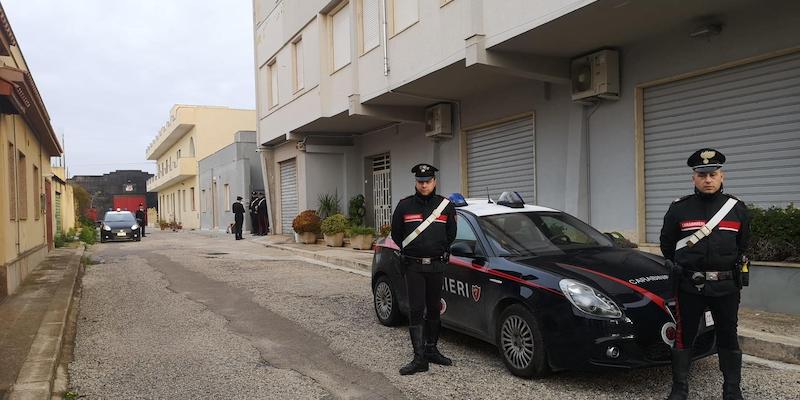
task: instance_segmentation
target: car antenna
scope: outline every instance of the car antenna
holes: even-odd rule
[[[488,189],[488,185],[486,188],[486,190],[487,200],[489,204],[493,204],[493,203],[489,195]]]

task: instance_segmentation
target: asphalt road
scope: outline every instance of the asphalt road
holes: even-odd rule
[[[187,232],[154,232],[139,243],[110,243],[93,246],[91,256],[99,264],[88,266],[84,277],[73,362],[69,365],[70,387],[84,398],[208,399],[368,399],[391,398],[430,399],[664,399],[669,389],[669,368],[593,373],[561,372],[539,380],[525,380],[509,375],[493,347],[461,334],[445,332],[439,348],[456,361],[454,367],[431,366],[430,372],[407,377],[400,376],[396,370],[412,357],[406,328],[387,328],[377,324],[372,306],[369,278],[303,261],[286,251],[267,248],[248,241],[235,241],[229,236],[210,237]],[[800,368],[784,369],[746,361],[743,388],[747,399],[800,399]],[[714,356],[694,364],[690,385],[692,399],[721,399],[721,376]]]

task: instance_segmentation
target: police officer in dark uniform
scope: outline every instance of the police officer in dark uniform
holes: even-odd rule
[[[435,193],[436,182],[435,173],[438,169],[425,163],[416,165],[412,169],[416,179],[415,194],[400,200],[392,216],[391,235],[400,248],[409,305],[409,329],[414,355],[413,360],[399,370],[401,375],[408,375],[429,370],[429,362],[450,366],[453,362],[438,351],[437,344],[441,327],[440,314],[440,304],[444,267],[447,262],[449,248],[456,236],[456,214],[454,206],[445,198]]]
[[[269,233],[269,229],[268,212],[266,198],[264,194],[260,192],[259,196],[259,200],[257,204],[257,216],[259,224],[259,235],[266,235]]]
[[[258,218],[257,211],[257,204],[259,199],[258,192],[254,191],[251,194],[251,200],[249,204],[249,211],[251,219],[251,235],[260,235]]]
[[[135,213],[135,218],[140,228],[140,236],[145,238],[145,229],[147,222],[147,217],[146,212],[142,203],[140,203]]]
[[[740,299],[740,292],[745,280],[747,263],[744,253],[747,248],[749,239],[749,222],[745,204],[729,194],[723,193],[722,185],[724,178],[722,167],[726,157],[716,149],[704,148],[693,153],[686,162],[693,170],[694,193],[673,201],[665,215],[660,237],[660,247],[675,280],[677,291],[677,335],[672,351],[672,366],[673,384],[668,400],[686,399],[688,395],[688,377],[691,361],[693,343],[706,308],[710,309],[716,329],[719,363],[719,367],[724,377],[723,399],[743,399],[740,387],[742,355],[737,338],[737,318]]]
[[[234,228],[235,240],[243,240],[242,234],[244,219],[245,208],[241,201],[243,199],[241,196],[237,196],[236,201],[232,206],[232,212],[234,213],[235,221]]]

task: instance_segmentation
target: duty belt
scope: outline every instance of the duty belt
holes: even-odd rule
[[[426,265],[430,264],[435,261],[443,261],[443,257],[442,256],[434,257],[414,257],[406,255],[403,256],[403,257],[410,260],[421,264]]]
[[[699,271],[685,270],[688,277],[695,285],[702,284],[707,281],[717,281],[728,280],[733,279],[733,271]]]

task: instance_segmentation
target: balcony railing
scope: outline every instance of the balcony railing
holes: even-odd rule
[[[173,161],[169,168],[165,173],[154,176],[147,180],[147,192],[157,192],[176,183],[197,175],[198,173],[198,165],[196,157],[184,157]]]

